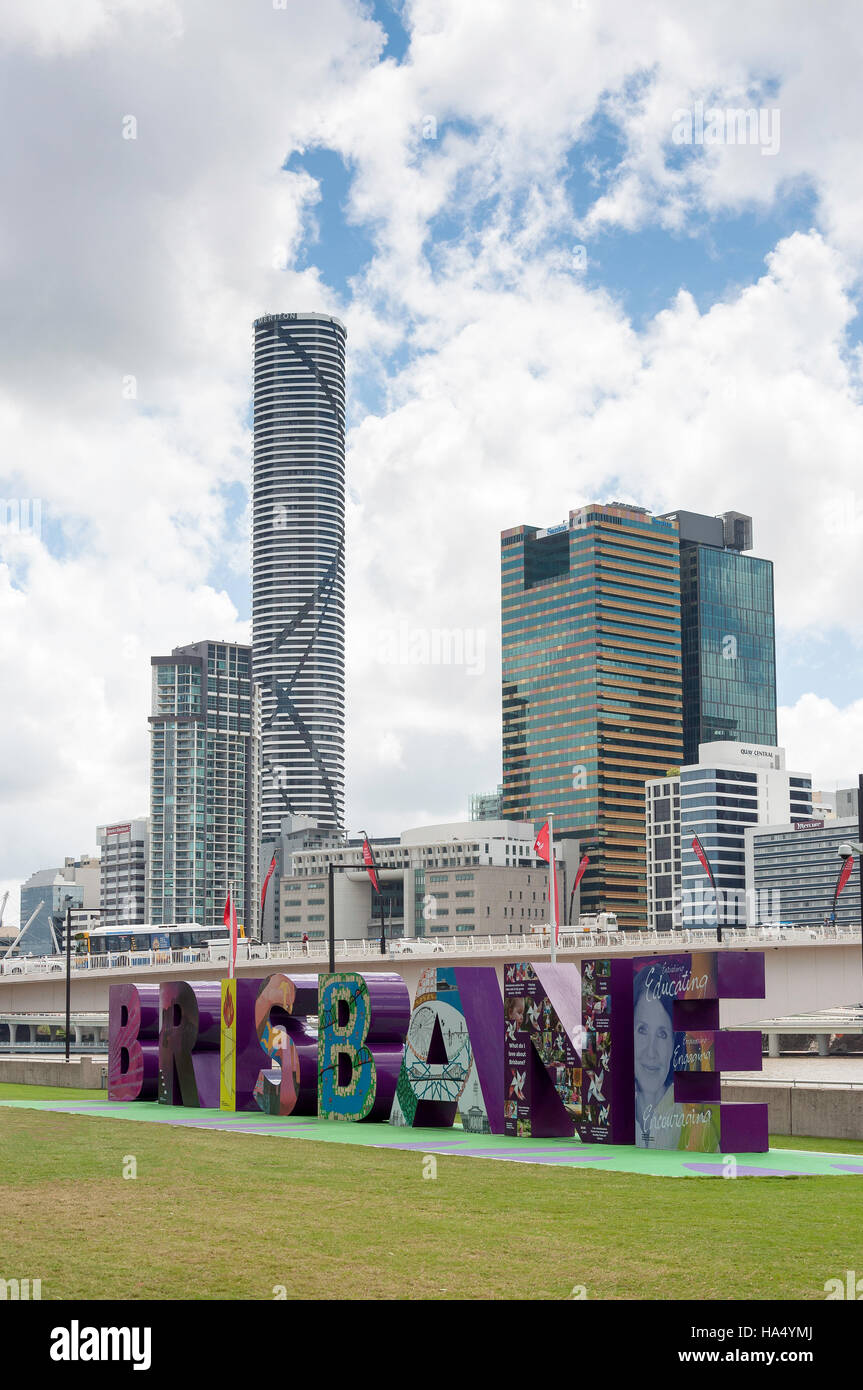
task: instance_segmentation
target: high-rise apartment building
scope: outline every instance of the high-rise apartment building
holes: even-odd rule
[[[305,816],[337,832],[343,826],[344,760],[345,327],[336,319],[317,313],[275,313],[255,320],[252,578],[253,671],[262,699],[262,836],[267,842],[277,839],[285,816]]]
[[[176,648],[170,656],[152,658],[150,869],[150,920],[155,926],[176,923],[221,924],[228,888],[232,885],[239,918],[251,931],[257,924],[260,771],[259,698],[251,677],[251,648],[226,642],[201,642]]]
[[[676,521],[679,533],[683,686],[684,763],[697,763],[699,744],[723,740],[773,746],[777,745],[773,562],[743,553],[752,548],[752,518],[733,511],[714,517],[682,511],[667,514],[667,518]]]
[[[149,821],[145,816],[123,822],[100,826],[97,830],[101,863],[100,891],[101,927],[114,928],[127,924],[144,924],[147,920],[147,875],[149,844]]]
[[[555,836],[575,837],[591,860],[581,885],[581,912],[615,911],[624,930],[647,926],[644,783],[681,764],[682,712],[679,557],[677,524],[629,504],[591,504],[571,512],[568,521],[544,530],[522,525],[502,533],[503,803],[505,817],[540,822],[553,812]]]

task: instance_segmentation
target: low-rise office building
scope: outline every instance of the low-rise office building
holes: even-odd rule
[[[281,940],[325,938],[329,922],[328,881],[330,863],[337,867],[333,884],[336,938],[379,940],[382,908],[385,937],[438,939],[469,934],[523,934],[549,921],[548,865],[534,853],[535,828],[532,824],[509,821],[485,821],[423,827],[403,832],[398,838],[371,837],[381,891],[376,892],[363,863],[361,840],[339,846],[295,852],[291,872],[280,880],[279,925]],[[558,880],[559,919],[562,924],[566,888],[566,861],[559,855]]]
[[[824,924],[832,919],[834,893],[845,857],[840,851],[843,846],[853,848],[857,842],[858,821],[854,816],[829,819],[814,818],[749,827],[745,833],[746,876],[747,898],[750,904],[750,924],[783,922],[799,926]],[[836,922],[859,927],[861,916],[859,855],[855,855],[853,870],[837,901]]]

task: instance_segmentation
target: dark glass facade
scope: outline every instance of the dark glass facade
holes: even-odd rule
[[[503,814],[508,818],[540,822],[553,812],[555,836],[577,836],[591,859],[580,889],[582,912],[615,911],[623,929],[640,929],[647,925],[644,783],[682,761],[682,707],[678,526],[635,507],[612,504],[586,506],[570,514],[569,522],[548,534],[524,525],[502,534]]]
[[[683,678],[684,764],[698,763],[698,744],[720,740],[767,745],[777,744],[773,571],[772,562],[735,551],[680,540],[680,566]]]

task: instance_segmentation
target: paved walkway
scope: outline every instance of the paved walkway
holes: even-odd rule
[[[757,1081],[761,1080],[794,1081],[799,1084],[842,1083],[849,1085],[863,1085],[863,1053],[844,1057],[792,1056],[773,1059],[764,1056],[762,1072],[722,1072],[723,1080]]]
[[[35,1109],[101,1119],[114,1119],[204,1129],[412,1151],[420,1155],[472,1158],[574,1168],[592,1168],[663,1177],[725,1176],[729,1174],[728,1156],[642,1150],[632,1146],[588,1145],[569,1139],[517,1139],[500,1136],[468,1134],[456,1129],[396,1129],[387,1125],[330,1121],[314,1117],[275,1117],[256,1112],[227,1112],[164,1106],[154,1102],[114,1103],[107,1101],[0,1101],[0,1106]],[[863,1156],[779,1149],[763,1154],[736,1156],[736,1177],[863,1176]]]

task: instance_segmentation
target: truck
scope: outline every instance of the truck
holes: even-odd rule
[[[613,912],[603,912],[595,914],[581,914],[574,929],[578,931],[591,932],[616,932],[618,928],[617,915]]]

